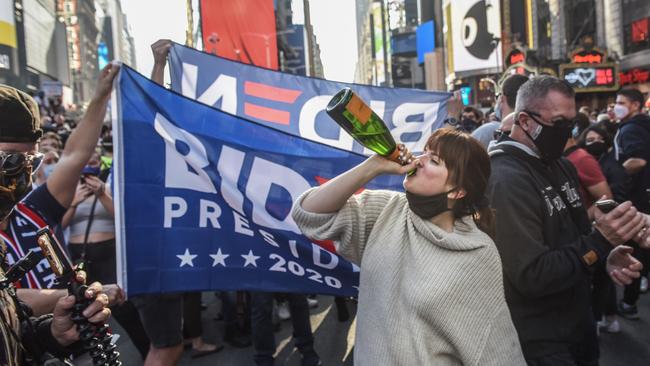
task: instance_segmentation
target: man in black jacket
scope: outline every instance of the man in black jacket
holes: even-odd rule
[[[648,164],[650,157],[650,117],[642,112],[644,101],[643,93],[636,89],[624,89],[618,92],[614,112],[619,121],[619,130],[616,136],[614,150],[616,159],[623,167],[630,178],[630,199],[638,210],[646,214],[650,214],[650,168]],[[620,315],[630,319],[639,319],[636,303],[640,294],[640,278],[625,288],[623,300],[618,305]],[[650,261],[650,251],[635,246],[633,255],[647,266]]]
[[[488,193],[492,206],[496,211],[496,243],[501,256],[505,275],[505,294],[528,365],[597,365],[598,353],[594,319],[591,314],[589,297],[590,273],[597,262],[607,258],[608,272],[617,283],[627,283],[639,275],[640,264],[629,255],[630,247],[611,248],[633,238],[641,240],[645,219],[628,201],[607,214],[596,212],[596,222],[593,229],[577,192],[578,184],[576,172],[569,162],[560,157],[573,127],[576,114],[574,92],[568,84],[554,77],[542,76],[526,82],[517,93],[516,118],[510,137],[504,136],[490,149],[492,171]]]

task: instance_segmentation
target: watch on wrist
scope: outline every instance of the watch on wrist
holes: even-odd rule
[[[448,117],[443,121],[444,123],[449,125],[454,126],[458,125],[458,120],[454,117]]]

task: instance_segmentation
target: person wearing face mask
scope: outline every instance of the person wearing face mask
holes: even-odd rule
[[[590,219],[593,219],[593,203],[601,198],[612,199],[612,192],[596,158],[587,152],[587,151],[577,144],[577,140],[583,130],[590,126],[589,116],[579,111],[576,116],[576,124],[572,131],[571,137],[567,141],[563,155],[572,163],[577,172],[580,185],[579,190],[580,196],[584,204],[588,211]]]
[[[505,277],[505,294],[528,366],[557,365],[596,365],[598,361],[598,348],[596,326],[590,306],[590,276],[596,265],[606,260],[608,273],[616,283],[629,283],[638,276],[641,264],[630,256],[631,248],[620,245],[632,239],[646,242],[647,234],[642,230],[646,223],[644,216],[636,211],[629,202],[622,203],[608,214],[595,210],[595,223],[593,228],[578,192],[579,182],[574,168],[562,155],[566,142],[570,138],[576,113],[575,92],[566,81],[550,76],[538,76],[523,84],[517,93],[516,120],[509,137],[503,137],[489,149],[492,169],[487,195],[497,215],[495,242],[501,256]]]
[[[54,170],[55,166],[59,159],[59,155],[55,150],[48,148],[41,148],[40,151],[43,155],[43,160],[41,166],[41,168],[36,171],[33,177],[34,181],[34,186],[37,187],[45,183],[47,179],[51,174]]]
[[[490,236],[492,214],[483,197],[490,173],[488,155],[478,142],[465,133],[449,129],[440,129],[432,134],[427,142],[424,154],[414,159],[401,144],[402,160],[409,163],[403,166],[376,155],[321,186],[310,189],[299,197],[292,210],[292,217],[304,234],[313,239],[331,239],[338,243],[337,252],[361,267],[354,365],[522,365],[524,361],[504,297],[502,273],[498,253]],[[406,177],[403,183],[406,193],[381,190],[365,190],[359,194],[354,193],[380,174],[405,174],[416,167],[416,174]]]
[[[631,198],[637,208],[644,213],[650,213],[650,169],[647,165],[650,158],[650,116],[641,112],[644,100],[642,93],[635,89],[622,89],[617,95],[616,104],[614,108],[614,112],[619,122],[619,130],[615,138],[615,152],[617,159],[623,166],[628,174],[632,179]]]
[[[12,87],[0,84],[0,262],[3,270],[7,270],[9,264],[18,260],[30,249],[38,248],[34,231],[47,226],[56,227],[72,198],[76,179],[94,147],[109,98],[113,79],[117,73],[117,67],[110,65],[103,69],[98,80],[96,92],[79,127],[73,134],[61,157],[56,170],[49,176],[45,183],[32,191],[32,174],[37,171],[43,156],[36,151],[37,142],[42,135],[38,106],[28,95]],[[56,278],[46,261],[41,261],[37,267],[21,279],[21,288],[15,292],[5,289],[0,291],[1,312],[0,321],[0,365],[42,364],[49,358],[48,365],[63,365],[65,357],[71,353],[71,346],[79,340],[79,332],[70,317],[75,302],[73,296],[67,296],[67,290],[50,290]],[[105,307],[122,292],[118,288],[113,295],[102,292],[106,289],[99,283],[94,283],[85,296],[92,302],[84,312],[91,322],[102,323],[108,319],[111,311]],[[51,314],[39,319],[32,319],[30,308]]]
[[[613,146],[613,141],[612,137],[604,127],[600,125],[593,125],[586,128],[580,135],[577,141],[577,145],[585,150],[597,160],[611,190],[613,199],[617,202],[623,202],[629,199],[630,179],[621,164],[616,161]]]
[[[471,135],[476,139],[487,149],[490,142],[494,140],[495,131],[499,129],[503,130],[500,126],[503,119],[514,111],[516,100],[517,91],[521,85],[528,81],[528,77],[518,74],[514,74],[505,78],[501,86],[501,94],[498,96],[495,107],[495,114],[498,122],[493,122],[487,123],[474,130]]]
[[[650,159],[650,117],[642,112],[644,101],[643,93],[635,89],[623,89],[618,92],[614,112],[618,120],[619,129],[615,139],[614,151],[616,159],[623,167],[630,178],[630,199],[641,212],[650,214],[650,168],[647,163]],[[619,313],[623,316],[630,319],[638,319],[639,315],[636,305],[640,292],[640,279],[625,288],[624,296],[619,305]],[[645,264],[650,265],[650,251],[636,246],[634,256],[642,260]]]
[[[467,133],[471,133],[481,125],[483,117],[483,113],[476,108],[468,106],[463,109],[461,116],[461,119],[456,129]]]
[[[617,202],[625,202],[629,196],[629,179],[624,169],[615,159],[612,147],[612,138],[605,128],[598,125],[593,125],[586,128],[580,135],[577,141],[577,145],[584,149],[597,160],[612,192],[612,198]],[[594,272],[592,280],[593,285],[592,296],[593,312],[599,328],[609,333],[617,333],[621,331],[620,323],[617,318],[617,298],[615,285],[608,276],[604,266],[600,265]]]

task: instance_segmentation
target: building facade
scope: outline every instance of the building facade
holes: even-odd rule
[[[134,68],[137,67],[135,56],[135,49],[134,42],[126,16],[123,12],[119,0],[97,0],[97,9],[101,16],[99,17],[101,26],[100,28],[101,32],[100,49],[102,42],[106,47],[108,60],[118,60]],[[104,65],[100,63],[99,65],[100,69]]]
[[[356,5],[357,37],[358,58],[355,70],[355,82],[364,84],[391,87],[425,88],[423,64],[417,61],[416,44],[416,29],[420,23],[419,8],[419,0],[357,0]]]
[[[74,102],[81,107],[90,101],[94,93],[96,85],[96,80],[99,74],[99,68],[97,51],[99,45],[101,20],[96,17],[97,10],[94,0],[57,0],[57,12],[66,25],[69,67],[72,79]]]
[[[3,33],[0,37],[0,82],[5,83],[34,94],[46,86],[50,96],[68,97],[66,102],[71,102],[70,89],[71,81],[68,66],[68,55],[65,47],[58,47],[66,42],[66,27],[57,17],[55,0],[1,0],[0,5],[0,23],[4,23],[2,27]]]
[[[577,104],[601,108],[615,99],[616,92],[621,86],[634,85],[646,93],[650,91],[650,1],[643,0],[443,0],[442,15],[434,20],[443,22],[443,39],[446,55],[445,70],[447,90],[467,90],[469,103],[487,107],[493,104],[499,81],[506,75],[512,73],[533,74],[549,74],[564,78],[577,89]]]

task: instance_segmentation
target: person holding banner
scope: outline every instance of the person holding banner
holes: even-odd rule
[[[101,72],[96,92],[78,129],[74,131],[59,161],[58,169],[49,176],[45,183],[32,191],[32,173],[38,169],[42,156],[36,152],[37,143],[42,134],[41,124],[38,107],[32,97],[11,87],[0,84],[0,234],[2,238],[0,248],[0,261],[5,270],[10,263],[17,261],[30,249],[38,251],[34,231],[47,226],[53,227],[59,222],[72,198],[78,177],[85,162],[93,151],[110,96],[112,84],[119,67],[109,63]],[[15,292],[5,289],[0,292],[0,301],[2,305],[0,320],[0,365],[23,365],[30,359],[40,364],[49,359],[48,364],[57,364],[54,359],[62,360],[72,351],[70,346],[80,338],[77,328],[70,318],[76,300],[64,291],[41,290],[52,285],[51,281],[56,277],[48,266],[39,265],[24,276],[23,288]],[[101,284],[95,282],[84,295],[93,302],[84,312],[90,322],[104,323],[110,315],[108,294],[103,293]],[[52,309],[53,314],[35,319],[27,316],[32,305]]]
[[[303,193],[294,206],[291,215],[304,234],[312,239],[338,241],[337,252],[361,267],[358,316],[354,361],[355,365],[521,365],[525,363],[505,299],[501,264],[498,251],[490,236],[492,213],[484,199],[490,171],[489,157],[483,147],[466,133],[442,128],[433,133],[428,140],[424,154],[415,158],[401,145],[402,161],[409,163],[404,166],[375,155],[354,168],[320,186]],[[380,174],[404,174],[416,168],[416,173],[406,177],[403,183],[406,193],[366,189],[358,195],[353,194]]]

